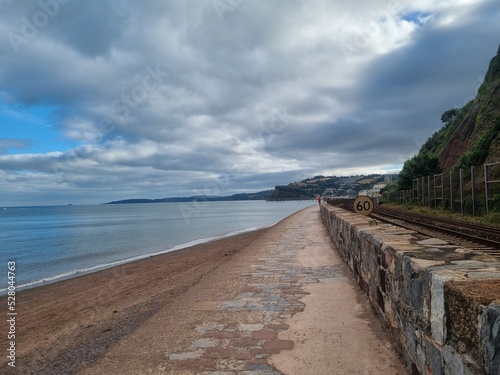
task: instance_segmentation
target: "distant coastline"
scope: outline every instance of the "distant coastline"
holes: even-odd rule
[[[177,203],[182,202],[210,201],[235,201],[258,200],[268,200],[272,198],[272,194],[273,190],[268,190],[255,193],[241,193],[228,196],[210,196],[202,195],[186,197],[173,197],[157,199],[128,199],[109,202],[104,204],[123,204],[146,203],[168,203],[173,202]]]

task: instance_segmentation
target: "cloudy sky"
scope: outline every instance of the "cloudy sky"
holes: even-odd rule
[[[203,194],[222,195],[263,190],[316,175],[347,175],[399,171],[403,162],[417,153],[422,143],[441,126],[440,115],[447,109],[459,107],[472,99],[500,42],[500,2],[496,0],[142,0],[0,0],[0,206],[96,203],[129,198],[154,198]]]

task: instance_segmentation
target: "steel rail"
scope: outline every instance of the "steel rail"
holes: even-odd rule
[[[436,220],[431,223],[424,223],[420,221],[411,219],[406,214],[404,217],[385,212],[383,213],[378,213],[378,211],[375,215],[373,214],[369,216],[376,218],[383,221],[385,216],[390,217],[404,221],[415,225],[421,227],[431,230],[435,232],[439,232],[456,237],[458,238],[487,246],[500,251],[500,241],[495,240],[482,237],[475,235],[470,234],[437,225],[435,224],[440,222]]]
[[[431,231],[440,233],[480,245],[487,246],[486,252],[494,251],[497,255],[500,250],[500,229],[498,228],[436,217],[414,213],[402,212],[398,210],[383,208],[376,206],[373,213],[368,216],[384,221],[383,216],[391,217]],[[337,202],[342,204],[343,208],[353,211],[352,200],[351,201]],[[384,220],[395,225],[404,226],[400,223],[391,222],[390,220]],[[475,232],[475,234],[466,233],[458,228],[466,229],[470,232]],[[447,227],[443,227],[442,223],[453,226],[453,229]],[[408,229],[416,230],[414,227]],[[486,238],[491,236],[495,238]],[[484,236],[479,233],[483,232]]]
[[[433,222],[437,222],[451,225],[455,227],[462,227],[466,229],[472,230],[476,230],[489,233],[496,237],[500,238],[500,228],[484,225],[455,220],[444,218],[440,218],[424,214],[417,213],[413,213],[401,212],[401,216],[408,216],[414,218],[419,218],[423,220],[427,220]],[[400,211],[383,207],[377,206],[374,211],[383,214],[392,214],[396,215],[400,214]]]

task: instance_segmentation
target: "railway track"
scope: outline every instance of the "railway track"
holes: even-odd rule
[[[496,227],[475,224],[463,221],[454,220],[389,208],[381,206],[375,206],[374,212],[368,216],[371,218],[410,229],[429,236],[442,239],[452,244],[483,252],[496,257],[500,259],[500,229]],[[349,210],[353,210],[352,201],[342,203],[342,207]]]

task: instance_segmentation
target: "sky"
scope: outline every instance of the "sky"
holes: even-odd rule
[[[131,198],[153,198],[200,195],[226,195],[264,190],[317,175],[338,176],[378,173],[398,173],[404,161],[414,156],[428,137],[442,126],[440,116],[448,109],[462,106],[473,98],[500,43],[500,2],[496,0],[155,0],[134,1],[130,0],[0,0],[0,197],[0,206],[75,204],[91,204]]]

